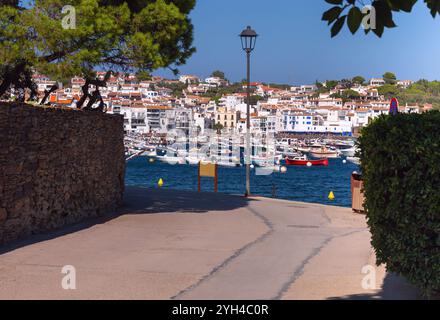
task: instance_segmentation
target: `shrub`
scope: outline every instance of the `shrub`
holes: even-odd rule
[[[401,114],[394,116],[381,116],[363,129],[358,142],[360,149],[361,168],[364,180],[365,206],[367,213],[367,219],[372,235],[372,244],[377,254],[378,264],[385,263],[388,271],[402,275],[419,288],[427,295],[438,294],[440,289],[440,112],[435,111],[422,114]]]

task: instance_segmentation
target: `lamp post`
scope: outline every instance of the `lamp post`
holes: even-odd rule
[[[246,128],[247,126],[246,135],[246,191],[245,195],[246,197],[250,196],[250,176],[251,154],[251,135],[250,131],[251,127],[250,122],[250,53],[254,50],[256,42],[257,37],[257,33],[249,26],[241,32],[240,36],[241,40],[242,48],[246,53],[247,59],[247,117]]]

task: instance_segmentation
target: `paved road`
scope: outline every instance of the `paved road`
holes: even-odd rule
[[[383,267],[375,268],[377,290],[364,290],[361,284],[364,276],[361,272],[362,267],[374,264],[374,255],[369,243],[370,236],[363,216],[354,214],[349,209],[261,198],[246,199],[232,196],[171,191],[128,188],[124,208],[117,214],[18,242],[0,249],[0,298],[5,299],[242,299],[340,299],[417,298],[417,293],[400,279],[386,275]],[[60,286],[64,276],[61,272],[64,265],[73,265],[76,271],[76,290],[65,290]]]

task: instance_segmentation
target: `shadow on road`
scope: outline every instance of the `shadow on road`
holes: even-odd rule
[[[200,193],[185,191],[154,189],[131,187],[127,187],[125,192],[123,206],[116,212],[107,214],[101,217],[88,219],[82,222],[66,226],[50,231],[35,235],[0,246],[0,255],[20,248],[26,246],[40,242],[49,240],[89,228],[99,224],[103,224],[122,215],[127,214],[194,213],[200,214],[212,211],[229,211],[247,206],[250,200],[245,197],[211,193]]]
[[[378,293],[372,294],[359,294],[351,295],[340,297],[334,297],[328,299],[332,300],[422,300],[424,299],[421,295],[418,289],[408,283],[404,278],[392,273],[388,273],[385,278],[383,285],[381,289]]]
[[[124,204],[121,210],[121,214],[130,213],[150,214],[161,213],[205,213],[211,211],[228,211],[247,206],[250,201],[254,201],[241,196],[236,196],[217,193],[201,193],[182,191],[127,187],[127,191],[124,200]]]

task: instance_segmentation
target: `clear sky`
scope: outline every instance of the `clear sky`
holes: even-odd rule
[[[180,68],[181,73],[195,74],[201,77],[207,77],[213,70],[221,69],[231,81],[239,81],[245,77],[245,58],[238,35],[247,25],[251,25],[260,35],[256,48],[252,56],[252,80],[257,81],[298,84],[312,83],[316,80],[338,79],[361,75],[367,78],[380,76],[386,71],[394,71],[399,79],[440,79],[440,17],[434,20],[423,2],[419,0],[411,14],[397,14],[394,19],[398,27],[394,29],[387,29],[381,40],[372,34],[365,36],[362,30],[352,37],[346,26],[336,38],[330,39],[330,30],[326,23],[321,20],[322,13],[332,6],[322,0],[197,0],[197,5],[191,15],[195,30],[195,46],[198,50],[190,59],[186,65]],[[155,73],[162,76],[173,77],[170,72],[161,70]]]

